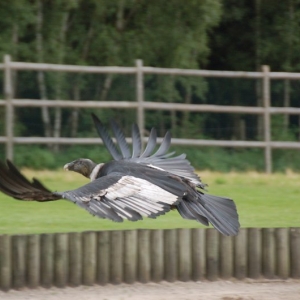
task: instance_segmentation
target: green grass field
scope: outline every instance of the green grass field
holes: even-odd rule
[[[200,173],[201,179],[209,185],[208,189],[211,194],[230,197],[236,201],[242,227],[300,227],[300,174],[289,172],[282,174],[266,175],[253,172],[245,173],[220,173],[204,171]],[[95,230],[113,230],[147,228],[153,229],[162,228],[190,228],[203,227],[198,222],[183,220],[175,210],[155,220],[149,219],[133,222],[116,223],[94,217],[70,202],[64,200],[44,203],[17,201],[0,193],[0,234],[46,233],[55,232],[67,232]],[[88,181],[76,173],[60,171],[38,171],[24,170],[25,175],[30,178],[34,176],[40,179],[50,189],[60,191],[75,188]]]

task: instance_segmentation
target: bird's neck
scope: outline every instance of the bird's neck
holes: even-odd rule
[[[105,163],[101,163],[99,164],[95,164],[89,177],[91,181],[93,181],[99,177],[99,174],[100,170],[104,164]]]

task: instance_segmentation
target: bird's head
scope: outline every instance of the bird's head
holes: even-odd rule
[[[92,172],[96,165],[92,160],[83,158],[80,158],[65,165],[64,168],[67,171],[73,171],[79,173],[88,178],[90,178],[90,176]]]

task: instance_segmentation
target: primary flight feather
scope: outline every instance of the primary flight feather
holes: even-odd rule
[[[118,144],[114,143],[107,130],[100,120],[93,113],[92,115],[97,131],[106,147],[114,159],[106,163],[96,163],[89,159],[83,158],[78,159],[65,165],[63,169],[78,172],[92,181],[74,190],[59,192],[53,192],[49,190],[37,179],[30,181],[24,177],[14,165],[8,159],[6,164],[0,162],[0,191],[16,199],[28,201],[51,201],[65,199],[73,202],[95,216],[117,222],[125,220],[136,221],[146,217],[155,218],[175,208],[183,218],[197,221],[207,226],[211,224],[220,232],[225,235],[237,235],[240,226],[235,204],[231,199],[210,195],[203,192],[205,187],[184,154],[177,156],[168,152],[171,142],[171,136],[168,131],[158,149],[155,153],[157,135],[156,130],[152,128],[145,150],[142,151],[140,132],[136,124],[132,125],[132,152],[126,141],[124,133],[114,121],[110,123]]]

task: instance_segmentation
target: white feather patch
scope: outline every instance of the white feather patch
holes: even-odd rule
[[[118,198],[128,198],[133,196],[141,200],[144,200],[156,203],[159,202],[165,203],[171,205],[177,201],[178,197],[174,194],[170,193],[146,180],[138,178],[131,176],[123,176],[119,181],[108,188],[104,191],[106,192],[105,197],[110,200],[115,200]]]
[[[160,170],[166,172],[165,170],[159,167],[155,166],[151,164],[147,165],[147,166],[152,168],[155,169]]]
[[[104,164],[105,163],[101,163],[97,165],[96,166],[91,173],[90,176],[89,175],[91,181],[95,181],[93,180],[97,179],[97,176],[100,170]]]

